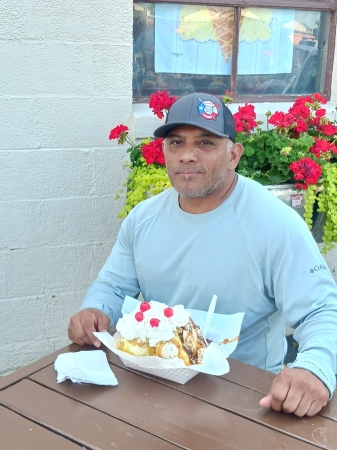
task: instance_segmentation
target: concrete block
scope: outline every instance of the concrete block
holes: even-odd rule
[[[104,45],[93,44],[92,49],[92,66],[93,88],[93,92],[98,95],[106,95],[115,96],[119,93],[132,92],[132,66],[133,50],[132,45],[126,46]]]
[[[40,143],[36,127],[34,125],[34,100],[31,98],[0,98],[0,149],[17,149],[38,148]]]
[[[0,8],[0,40],[19,40],[29,36],[29,21],[27,12],[28,12],[29,7],[26,0],[17,0],[14,2],[11,0],[2,0]]]
[[[85,197],[65,199],[56,199],[52,201],[43,201],[41,208],[41,243],[45,245],[86,244],[97,242],[113,241],[114,227],[118,227],[113,212],[113,200],[111,196],[98,198],[92,197]]]
[[[94,156],[94,164],[93,185],[92,194],[103,195],[114,195],[119,192],[127,178],[128,170],[125,166],[125,161],[129,161],[129,157],[125,154],[124,147],[118,147],[117,149],[113,142],[111,148],[99,149],[95,149]]]
[[[1,113],[0,128],[0,149],[26,149],[63,147],[64,148],[79,148],[102,147],[107,146],[109,133],[114,124],[129,123],[132,114],[131,90],[126,93],[116,91],[116,98],[100,98],[96,97],[90,98],[23,98],[19,99],[13,98],[0,98],[0,109]]]
[[[50,148],[61,147],[70,148],[68,147],[81,148],[102,147],[107,145],[111,124],[115,121],[128,123],[127,122],[131,114],[131,103],[128,101],[130,97],[126,97],[121,93],[115,93],[121,98],[63,98],[39,99],[35,100],[35,121],[34,125],[42,147]]]
[[[41,234],[43,230],[41,223],[41,206],[39,201],[12,201],[4,202],[0,201],[0,215],[1,219],[0,236],[0,251],[18,249],[24,247],[36,246],[41,244]]]
[[[0,261],[5,269],[5,285],[6,293],[1,297],[12,298],[26,296],[39,296],[51,291],[55,293],[67,290],[77,291],[87,287],[92,269],[93,261],[93,251],[91,245],[66,245],[53,247],[46,246],[35,248],[31,248],[4,252],[0,252]]]
[[[92,50],[90,44],[54,43],[5,41],[0,44],[0,51],[1,57],[6,63],[6,70],[0,71],[0,83],[2,95],[25,96],[47,95],[60,97],[65,96],[88,96],[92,91]]]
[[[0,270],[0,299],[6,297],[8,291],[7,286],[7,277],[6,275],[7,271],[5,271],[6,266],[5,265],[7,260],[5,251],[0,251],[0,266],[3,270]]]
[[[105,197],[101,198],[97,198],[95,202],[95,222],[93,227],[94,231],[94,242],[98,244],[102,243],[112,245],[115,241],[117,237],[122,221],[117,216],[117,215],[121,208],[120,202],[117,203],[113,198]]]
[[[28,364],[68,344],[69,340],[67,334],[67,330],[70,317],[77,311],[85,292],[85,290],[74,292],[50,293],[36,297],[25,297],[14,299],[4,299],[0,301],[0,312],[3,322],[2,332],[4,344],[0,356],[0,376],[10,372],[20,367]]]
[[[111,251],[116,237],[117,237],[118,231],[116,228],[115,233],[116,234],[114,237],[113,242],[98,243],[94,244],[92,248],[93,252],[93,258],[92,271],[90,275],[90,280],[88,285],[97,278],[98,274],[100,270],[103,266],[107,259]]]
[[[90,194],[92,188],[93,180],[94,161],[93,154],[89,151],[81,151],[80,149],[66,150],[58,150],[17,151],[8,151],[0,152],[0,162],[2,169],[2,175],[0,178],[0,191],[2,194],[2,199],[7,201],[14,200],[57,198],[69,196],[80,196]]]
[[[54,41],[61,40],[70,40],[74,42],[83,41],[102,41],[121,43],[132,43],[132,29],[133,3],[130,1],[120,2],[105,0],[100,0],[93,2],[89,2],[86,0],[78,0],[75,2],[66,2],[62,0],[55,0],[51,3],[44,0],[34,0],[32,4],[31,20],[36,39],[50,40]]]

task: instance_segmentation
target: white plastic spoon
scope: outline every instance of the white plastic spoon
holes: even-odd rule
[[[206,318],[206,321],[203,328],[203,335],[206,340],[208,330],[210,325],[213,314],[216,306],[217,300],[217,295],[213,295],[212,299],[209,306]]]

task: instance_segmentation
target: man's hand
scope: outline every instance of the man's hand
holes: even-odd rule
[[[310,417],[316,414],[326,405],[329,398],[329,392],[323,382],[308,370],[296,368],[285,368],[279,373],[273,381],[271,388],[267,396],[261,399],[259,403],[261,407],[270,407],[277,411],[283,411],[287,413],[293,413],[297,416],[302,417],[306,415]]]
[[[82,346],[87,344],[89,345],[93,345],[96,347],[100,347],[101,343],[92,333],[94,331],[107,331],[109,327],[110,321],[109,317],[101,311],[97,309],[93,308],[87,308],[82,310],[81,310],[71,317],[70,322],[68,328],[68,335],[70,340]]]

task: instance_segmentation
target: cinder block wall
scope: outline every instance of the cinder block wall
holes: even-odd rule
[[[76,311],[90,281],[94,278],[109,252],[120,225],[117,214],[121,206],[113,198],[125,175],[121,169],[125,151],[108,140],[109,130],[118,123],[130,123],[132,116],[132,1],[103,0],[89,1],[2,0],[0,6],[0,274],[0,308],[2,344],[0,354],[0,376],[32,361],[68,343],[67,327],[70,316]]]

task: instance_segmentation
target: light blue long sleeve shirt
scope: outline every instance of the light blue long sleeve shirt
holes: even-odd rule
[[[213,295],[219,296],[215,312],[224,314],[245,313],[237,348],[231,357],[276,373],[282,368],[286,349],[284,331],[286,323],[296,329],[294,337],[299,343],[299,350],[296,361],[288,366],[308,369],[324,382],[332,395],[336,385],[337,325],[337,287],[325,261],[303,219],[295,212],[258,183],[239,176],[238,182],[230,196],[216,209],[203,214],[190,214],[180,210],[177,191],[170,189],[137,205],[123,222],[116,242],[96,281],[92,283],[80,308],[93,307],[103,311],[110,317],[111,324],[115,324],[120,316],[121,306],[126,295],[137,297],[140,292],[147,301],[154,300],[165,302],[169,305],[183,304],[188,308],[206,310]]]

